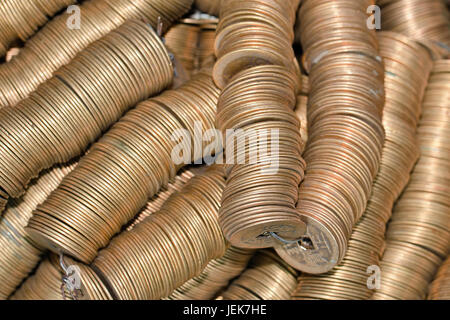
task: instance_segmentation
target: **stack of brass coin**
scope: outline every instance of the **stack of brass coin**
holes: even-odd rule
[[[220,12],[221,5],[223,0],[195,0],[195,7],[199,9],[201,11],[210,15],[218,17]]]
[[[373,292],[367,285],[367,280],[370,275],[367,272],[369,266],[377,266],[380,258],[380,252],[384,245],[384,225],[378,224],[373,220],[369,214],[365,214],[356,226],[352,236],[349,241],[347,253],[341,263],[325,274],[315,275],[302,274],[299,279],[298,287],[293,295],[293,299],[298,300],[320,299],[333,300],[352,300],[369,299]]]
[[[383,30],[390,30],[398,32],[415,39],[423,41],[428,44],[432,45],[434,43],[444,49],[447,54],[450,54],[450,16],[442,0],[378,0],[377,3],[381,8],[381,13],[382,17],[381,21]]]
[[[304,176],[305,163],[301,155],[304,144],[300,134],[300,122],[293,110],[296,104],[296,95],[299,85],[298,76],[281,66],[265,65],[247,69],[236,75],[221,94],[218,105],[217,120],[218,128],[224,133],[228,168],[227,186],[223,196],[220,214],[220,223],[226,237],[234,246],[246,248],[264,248],[271,247],[278,243],[272,232],[283,238],[292,240],[304,235],[305,226],[299,217],[295,208],[298,196],[298,187]],[[235,137],[229,134],[229,129],[235,130]]]
[[[245,270],[240,277],[235,280],[222,294],[223,300],[286,300],[291,298],[291,294],[295,289],[297,282],[296,278],[297,272],[290,267],[275,254],[272,251],[264,250],[256,254],[250,263],[248,269]]]
[[[167,50],[154,31],[143,22],[130,20],[84,50],[68,65],[57,71],[54,76],[43,84],[27,98],[14,107],[7,107],[0,109],[0,124],[2,133],[0,137],[0,187],[11,197],[21,196],[27,183],[42,170],[58,163],[63,163],[80,154],[129,108],[149,96],[159,92],[171,83],[173,76],[172,64]]]
[[[160,211],[151,215],[133,229],[122,233],[112,241],[108,247],[101,251],[93,263],[94,270],[105,280],[113,291],[115,297],[121,300],[135,299],[142,300],[149,300],[158,299],[169,296],[175,289],[182,285],[188,280],[199,275],[209,262],[224,255],[226,248],[226,244],[218,223],[218,211],[220,204],[220,200],[225,183],[223,168],[219,166],[215,166],[202,175],[198,175],[191,179],[180,192],[173,194],[164,204]]]
[[[58,185],[65,175],[66,175],[75,167],[74,163],[62,166],[57,166],[41,174],[41,176],[32,183],[24,195],[19,199],[12,199],[8,205],[3,217],[0,217],[0,248],[1,252],[0,257],[0,299],[6,299],[35,267],[39,261],[42,250],[37,244],[32,241],[24,229],[32,215],[32,211],[36,208],[38,204],[42,203],[46,198]]]
[[[339,53],[356,52],[372,57],[377,56],[377,42],[374,30],[370,30],[367,26],[367,8],[376,1],[372,0],[342,0],[338,1],[320,0],[304,0],[300,8],[298,16],[298,24],[296,32],[300,35],[302,47],[304,51],[303,64],[306,70],[309,72],[313,64],[318,63],[325,56]]]
[[[165,35],[165,41],[166,45],[171,52],[176,56],[181,63],[188,75],[192,74],[195,68],[195,58],[201,30],[200,26],[195,24],[182,23],[178,23],[170,28],[168,32]]]
[[[294,38],[293,27],[295,21],[296,13],[300,0],[255,0],[249,1],[229,0],[222,3],[219,22],[215,42],[215,52],[218,59],[214,69],[214,79],[217,85],[223,89],[237,73],[247,68],[260,65],[280,65],[293,70],[299,74],[298,64],[293,51],[292,44]]]
[[[424,91],[427,83],[428,76],[432,66],[431,58],[426,49],[415,42],[399,34],[391,32],[379,32],[378,37],[380,54],[385,62],[385,84],[386,100],[383,112],[383,125],[387,134],[383,148],[380,169],[373,185],[372,194],[363,217],[356,225],[351,236],[347,253],[342,263],[331,271],[318,277],[304,274],[299,278],[299,286],[294,296],[298,299],[369,299],[374,292],[367,286],[367,269],[371,266],[378,266],[384,249],[384,242],[385,226],[389,218],[394,202],[409,180],[409,173],[417,159],[419,152],[415,136],[417,123]]]
[[[309,131],[308,142],[304,156],[307,164],[307,173],[299,191],[299,200],[297,205],[300,217],[307,225],[307,234],[300,242],[284,244],[275,248],[283,259],[298,270],[315,274],[329,271],[344,258],[352,229],[362,216],[371,192],[373,181],[378,171],[384,139],[384,133],[381,118],[384,102],[384,69],[377,51],[377,41],[374,31],[367,28],[366,1],[345,0],[339,1],[305,0],[300,8],[302,39],[305,69],[310,70],[309,78],[310,90],[308,105],[308,125]]]
[[[38,28],[45,24],[49,19],[51,17],[60,10],[77,1],[73,0],[55,0],[51,1],[45,0],[5,0],[0,3],[0,57],[4,56],[11,42],[17,39],[24,41],[34,34]]]
[[[128,231],[132,230],[135,226],[141,222],[146,218],[152,214],[160,210],[160,209],[167,199],[174,193],[182,190],[182,189],[187,182],[194,177],[194,173],[188,170],[184,170],[176,176],[173,182],[170,182],[168,186],[150,199],[145,206],[137,216],[132,221],[127,228]]]
[[[429,300],[450,300],[450,255],[446,260],[440,267],[434,279],[429,288],[429,292],[428,297]]]
[[[68,258],[63,258],[67,268],[70,267],[76,272],[72,276],[79,277],[80,283],[80,292],[70,292],[67,286],[62,287],[64,274],[63,269],[60,263],[60,259],[56,254],[52,254],[48,257],[44,258],[37,269],[35,274],[28,278],[14,294],[10,299],[15,300],[71,300],[75,299],[80,300],[112,300],[113,298],[106,287],[101,280],[92,269],[88,266]]]
[[[450,80],[450,60],[437,60],[434,65],[425,94],[422,117],[419,124],[418,133],[421,155],[411,175],[411,180],[397,203],[386,235],[387,239],[386,249],[381,263],[382,275],[382,284],[380,289],[374,294],[373,299],[425,299],[427,291],[427,287],[442,260],[447,257],[450,249],[450,204],[447,197],[450,192],[450,178],[447,173],[450,168],[450,156],[448,142],[450,138],[449,104]]]
[[[400,34],[386,31],[378,33],[379,51],[384,60],[385,68],[385,87],[386,99],[383,114],[383,124],[386,135],[379,173],[375,181],[372,194],[367,210],[374,213],[381,224],[385,225],[390,219],[394,203],[408,182],[410,173],[419,156],[419,147],[416,135],[417,126],[421,113],[423,97],[432,65],[431,57],[426,49],[413,40]]]
[[[92,43],[116,28],[129,19],[136,19],[148,21],[152,27],[156,28],[159,16],[162,20],[164,28],[168,28],[175,20],[188,11],[194,0],[144,0],[140,1],[118,0],[89,0],[80,5],[80,12],[81,20],[79,29],[69,28],[67,24],[71,14],[64,13],[56,17],[27,42],[25,46],[17,56],[8,63],[0,65],[0,108],[6,106],[13,106],[26,97],[37,88],[39,84],[52,77],[52,74],[62,66],[68,64],[75,55]],[[115,71],[118,67],[110,69]]]
[[[214,128],[214,118],[219,91],[215,86],[210,75],[206,73],[199,73],[195,78],[176,90],[170,90],[157,97],[143,102],[129,112],[106,133],[100,140],[91,147],[89,154],[83,157],[75,170],[64,179],[60,185],[35,212],[27,228],[32,238],[43,246],[56,252],[61,251],[86,263],[91,262],[99,249],[106,246],[111,238],[143,208],[149,199],[174,178],[177,171],[194,160],[192,152],[194,141],[191,137],[202,137],[202,129],[207,130]],[[180,163],[174,156],[176,147],[183,146],[183,158]],[[179,133],[182,141],[178,143]]]
[[[193,278],[174,291],[168,298],[171,300],[209,300],[215,298],[220,291],[228,286],[230,281],[241,274],[246,267],[254,252],[253,250],[242,249],[231,246],[225,253],[223,257],[211,261],[199,276]]]

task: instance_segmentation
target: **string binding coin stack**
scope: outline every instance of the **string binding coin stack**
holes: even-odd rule
[[[230,281],[240,275],[246,268],[249,261],[255,252],[252,250],[242,249],[232,246],[228,248],[223,257],[211,261],[202,272],[200,275],[191,279],[174,291],[167,299],[172,300],[207,300],[214,299],[222,290],[228,286]]]
[[[422,107],[423,111],[418,130],[418,135],[421,155],[411,175],[410,181],[395,207],[386,235],[387,242],[385,251],[381,262],[382,282],[381,287],[373,294],[372,299],[426,299],[427,288],[443,259],[447,258],[450,248],[450,204],[448,196],[450,192],[450,178],[448,174],[450,167],[449,143],[450,139],[449,103],[450,85],[450,60],[436,60],[434,64],[425,94]]]
[[[151,215],[139,224],[133,230],[123,232],[113,240],[107,248],[100,251],[98,256],[93,263],[93,268],[106,282],[113,291],[115,298],[122,300],[149,300],[160,299],[168,296],[177,288],[193,277],[198,276],[210,261],[224,255],[227,245],[217,221],[221,195],[225,184],[225,180],[222,166],[212,166],[205,174],[196,176],[189,181],[181,191],[173,194],[164,204],[160,211]]]
[[[384,102],[383,65],[377,51],[378,46],[375,31],[367,29],[367,8],[372,1],[343,0],[339,1],[304,0],[300,9],[300,25],[302,42],[304,51],[303,64],[309,73],[310,93],[308,103],[308,121],[309,133],[308,142],[304,156],[307,164],[307,173],[299,191],[298,213],[307,226],[307,232],[302,242],[287,243],[276,248],[281,257],[292,266],[301,271],[315,274],[327,272],[342,261],[347,250],[347,244],[354,225],[361,218],[371,191],[373,181],[378,171],[384,138],[384,134],[381,119]]]
[[[222,294],[220,299],[227,300],[287,300],[291,298],[291,295],[297,284],[297,272],[288,265],[273,252],[269,250],[263,250],[258,252],[250,262],[249,266]]]
[[[35,273],[24,282],[11,298],[11,300],[95,300],[113,300],[113,298],[101,280],[90,267],[66,257],[63,258],[68,267],[72,266],[73,270],[77,273],[70,276],[79,277],[80,291],[73,292],[66,286],[62,286],[63,282],[62,279],[65,273],[61,265],[60,258],[56,254],[51,254],[43,259]]]
[[[159,92],[169,85],[173,77],[172,62],[166,49],[156,33],[144,22],[130,20],[84,50],[67,65],[59,69],[54,75],[27,98],[14,107],[7,107],[0,109],[0,187],[11,197],[21,196],[30,179],[38,175],[40,171],[58,163],[64,163],[79,155],[128,109],[140,101]]]
[[[69,28],[67,24],[71,15],[65,12],[54,18],[47,24],[33,37],[29,39],[18,55],[8,63],[0,64],[0,110],[3,106],[15,106],[20,100],[24,99],[42,83],[51,78],[54,72],[64,65],[68,64],[76,55],[90,44],[106,35],[130,19],[142,20],[148,22],[153,28],[157,29],[159,17],[165,31],[170,25],[189,10],[194,0],[143,0],[139,1],[119,0],[88,0],[79,5],[81,21],[79,29]]]
[[[428,300],[450,300],[450,255],[440,267],[432,283],[430,284],[428,296]]]
[[[219,92],[208,73],[203,72],[176,90],[168,90],[159,96],[143,102],[124,116],[97,142],[92,146],[89,153],[81,159],[76,169],[63,180],[60,185],[34,213],[27,228],[32,238],[43,246],[55,252],[61,252],[89,264],[95,257],[99,249],[105,247],[113,236],[143,208],[149,199],[174,178],[179,169],[194,161],[194,145],[199,136],[202,137],[202,129],[206,131],[214,128],[214,118]],[[183,158],[177,160],[175,156],[177,146],[183,148]],[[200,145],[204,151],[209,142],[201,140]],[[180,143],[173,138],[177,133],[182,135]]]
[[[0,217],[0,246],[1,250],[0,259],[0,280],[1,284],[0,289],[0,300],[7,299],[14,291],[17,287],[37,265],[43,250],[33,241],[30,238],[24,229],[32,215],[32,211],[36,208],[38,204],[42,203],[46,198],[58,185],[65,175],[66,175],[75,167],[76,163],[70,163],[62,166],[57,166],[41,174],[39,178],[34,181],[20,199],[12,199],[2,217]]]
[[[5,0],[0,3],[0,15],[3,19],[0,19],[0,58],[6,54],[11,43],[18,39],[25,41],[36,32],[37,29],[42,26],[55,14],[62,9],[76,2],[75,0],[55,0],[51,1],[45,0]]]
[[[299,285],[294,295],[295,299],[369,299],[374,292],[367,285],[368,271],[369,266],[378,266],[384,249],[384,242],[385,226],[388,221],[395,201],[409,180],[409,174],[419,155],[419,148],[416,139],[416,128],[420,112],[422,99],[432,65],[431,57],[426,49],[412,40],[393,32],[378,32],[379,50],[385,64],[385,85],[386,99],[383,115],[383,124],[386,134],[379,171],[372,188],[372,193],[365,212],[355,227],[351,236],[347,253],[342,263],[329,272],[319,276],[302,274],[299,279]]]

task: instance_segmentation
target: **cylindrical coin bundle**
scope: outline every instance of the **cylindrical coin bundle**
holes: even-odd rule
[[[425,299],[427,292],[427,288],[442,260],[447,257],[450,249],[450,204],[448,196],[450,192],[450,154],[449,150],[450,132],[449,110],[450,106],[450,60],[437,60],[434,65],[424,97],[422,117],[419,124],[418,135],[421,153],[419,160],[412,173],[410,181],[395,207],[386,235],[387,241],[386,249],[381,263],[382,279],[381,288],[374,293],[373,299]]]
[[[429,288],[428,299],[431,300],[450,300],[450,255],[446,260],[440,267],[434,279]]]
[[[80,290],[75,297],[65,285],[62,289],[64,272],[60,264],[60,258],[54,254],[50,254],[50,256],[44,258],[37,269],[35,274],[28,278],[14,294],[10,299],[14,300],[70,300],[74,299],[81,300],[111,300],[113,299],[107,288],[102,281],[89,266],[83,264],[66,257],[63,259],[67,267],[72,267],[73,273],[72,277],[79,277],[75,282],[80,279]]]
[[[210,15],[218,17],[219,15],[222,2],[226,2],[226,0],[195,0],[195,7],[199,9],[201,11]]]
[[[224,0],[221,5],[220,18],[215,41],[215,52],[218,59],[214,68],[214,79],[217,85],[223,89],[237,73],[247,68],[260,65],[280,65],[293,70],[300,74],[292,46],[294,36],[293,29],[297,10],[300,0],[254,0],[250,1],[232,0]]]
[[[380,114],[384,103],[383,82],[383,67],[376,58],[356,53],[341,53],[324,57],[320,62],[314,65],[310,75],[311,92],[308,103],[308,122],[309,131],[308,142],[304,156],[307,164],[307,174],[299,192],[299,213],[307,224],[309,240],[313,242],[313,246],[308,251],[300,244],[290,244],[277,248],[278,253],[293,266],[307,273],[325,273],[342,260],[353,226],[361,217],[371,192],[372,184],[378,170],[384,137]],[[313,259],[314,256],[323,258]]]
[[[118,27],[128,19],[137,19],[147,21],[156,31],[158,17],[161,17],[164,30],[168,28],[175,20],[188,11],[194,0],[143,0],[139,1],[119,0],[89,0],[80,5],[80,27],[69,24],[73,17],[68,13],[64,13],[56,17],[26,43],[25,47],[21,51],[11,62],[0,65],[0,108],[7,106],[13,106],[26,97],[37,88],[39,84],[52,77],[52,74],[62,66],[68,64],[74,56],[93,42],[99,39]],[[116,66],[110,65],[111,70],[117,70]]]
[[[343,259],[353,227],[362,216],[371,192],[373,181],[378,171],[384,139],[384,133],[381,120],[384,103],[384,69],[377,51],[378,46],[375,32],[366,27],[366,6],[370,1],[344,0],[340,1],[306,0],[301,5],[301,26],[305,68],[310,71],[309,77],[310,91],[308,103],[308,125],[309,131],[308,142],[304,156],[307,166],[307,173],[299,191],[299,200],[297,205],[300,215],[307,226],[307,233],[302,242],[286,244],[275,248],[283,259],[299,270],[309,273],[324,273],[330,270]]]
[[[383,124],[386,134],[382,155],[380,169],[373,185],[372,194],[363,217],[355,227],[351,236],[347,253],[341,264],[328,273],[318,276],[303,274],[299,279],[299,285],[294,295],[296,299],[369,299],[374,292],[367,286],[368,266],[379,266],[379,261],[383,253],[385,226],[390,216],[394,202],[409,180],[409,173],[417,159],[419,152],[415,137],[416,127],[420,110],[422,98],[432,64],[431,58],[426,49],[402,35],[391,32],[380,32],[378,36],[380,54],[383,58],[385,63],[385,83],[386,101],[383,113]]]
[[[300,34],[302,47],[304,51],[303,64],[308,73],[314,64],[319,62],[322,58],[328,55],[353,51],[370,56],[377,56],[377,42],[374,30],[370,30],[367,25],[368,16],[367,13],[367,8],[375,2],[374,0],[341,0],[337,1],[321,0],[303,0],[298,15],[298,27],[296,32]]]
[[[48,171],[43,173],[37,180],[32,183],[24,195],[19,199],[15,199],[11,200],[6,209],[3,217],[0,218],[0,299],[6,299],[35,267],[39,261],[42,250],[36,243],[32,241],[24,229],[32,215],[32,211],[36,208],[38,204],[42,203],[50,193],[56,188],[66,174],[67,175],[75,166],[74,162],[63,166],[57,166]]]
[[[256,254],[250,263],[248,268],[222,293],[223,300],[287,300],[291,298],[291,294],[295,290],[297,283],[296,277],[297,272],[280,259],[274,252],[267,250],[263,250]]]
[[[94,270],[108,283],[109,287],[113,289],[115,297],[120,300],[153,300],[169,296],[175,289],[182,285],[188,280],[199,275],[209,262],[224,255],[226,248],[226,243],[218,224],[218,212],[221,196],[225,183],[223,167],[219,166],[213,166],[205,174],[196,176],[189,181],[181,191],[173,194],[164,204],[160,211],[151,215],[133,229],[122,233],[114,239],[106,249],[101,250],[98,256],[93,263]]]
[[[54,0],[50,1],[46,0],[5,0],[0,3],[0,57],[4,56],[11,42],[17,39],[24,41],[34,34],[38,28],[45,24],[49,19],[51,17],[60,10],[76,2],[75,0]]]
[[[433,45],[434,44],[441,48],[447,55],[450,54],[450,15],[442,0],[378,0],[377,3],[381,8],[381,26],[382,30],[390,30],[401,33],[414,39],[422,41],[427,44]]]
[[[219,99],[217,115],[217,124],[225,138],[225,148],[226,163],[229,164],[227,172],[227,186],[223,196],[220,212],[220,223],[226,237],[234,246],[245,248],[267,248],[278,244],[276,236],[291,240],[299,238],[304,234],[305,226],[299,217],[295,208],[298,196],[298,187],[304,176],[305,163],[301,155],[304,144],[300,134],[300,122],[293,110],[296,104],[296,93],[298,92],[299,78],[283,66],[265,65],[247,69],[236,75],[223,91]]]
[[[89,154],[83,157],[75,170],[64,179],[60,185],[35,212],[27,228],[33,239],[45,247],[56,252],[62,251],[86,263],[91,262],[99,249],[106,246],[111,238],[143,208],[149,199],[174,178],[178,170],[195,160],[191,151],[195,142],[200,138],[200,149],[207,143],[201,139],[203,132],[214,128],[214,118],[219,92],[208,73],[199,73],[195,78],[176,90],[165,91],[162,95],[143,102],[124,116],[97,142],[91,148]],[[176,148],[182,146],[187,156],[179,164],[174,156]],[[179,133],[182,138],[181,143],[177,141]]]
[[[141,222],[146,218],[152,214],[160,210],[160,209],[165,202],[172,194],[181,190],[188,181],[194,177],[194,173],[189,170],[184,170],[175,177],[174,181],[170,182],[166,189],[162,190],[150,200],[136,217],[132,221],[127,228],[128,231],[132,230],[135,226]]]
[[[224,256],[209,263],[199,276],[191,279],[173,292],[168,298],[171,300],[209,300],[215,298],[222,289],[227,287],[230,281],[241,274],[246,267],[254,252],[253,250],[243,249],[231,246],[231,247],[227,249]]]
[[[0,186],[10,197],[18,197],[23,191],[28,182],[42,170],[58,163],[63,163],[80,154],[89,144],[93,142],[130,107],[167,87],[173,79],[172,62],[165,47],[154,31],[146,23],[130,20],[84,50],[69,64],[59,69],[52,78],[44,83],[26,99],[15,106],[0,109]]]

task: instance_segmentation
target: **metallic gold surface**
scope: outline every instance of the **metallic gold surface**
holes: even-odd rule
[[[143,20],[156,30],[159,16],[163,24],[164,32],[176,20],[189,10],[194,0],[144,0],[140,1],[118,0],[88,0],[79,5],[81,18],[80,29],[68,29],[67,21],[71,15],[65,12],[54,18],[33,37],[29,40],[19,54],[8,63],[0,65],[0,108],[7,106],[14,106],[21,100],[25,98],[46,80],[51,78],[53,73],[62,66],[68,64],[76,55],[90,44],[106,35],[129,19]],[[4,29],[0,25],[0,31]],[[2,49],[0,44],[0,54]]]
[[[175,193],[165,202],[160,211],[153,214],[137,225],[133,230],[124,232],[114,239],[107,248],[101,251],[93,263],[94,268],[114,291],[114,295],[119,299],[159,299],[167,296],[188,280],[199,275],[210,261],[223,256],[227,247],[217,220],[221,194],[225,184],[223,168],[218,166],[213,166],[205,174],[196,176],[190,180],[180,192]]]
[[[273,232],[284,238],[292,240],[300,237],[304,234],[305,226],[296,213],[295,207],[298,187],[304,176],[305,163],[300,155],[304,145],[300,132],[300,122],[293,111],[299,86],[299,79],[291,72],[282,66],[268,65],[254,67],[243,71],[236,75],[223,91],[218,102],[217,125],[226,136],[227,129],[240,129],[247,130],[247,138],[240,146],[232,139],[226,140],[226,152],[234,151],[234,159],[227,159],[227,163],[233,163],[228,168],[227,186],[223,197],[220,212],[220,223],[226,237],[234,246],[246,248],[267,248],[278,244],[277,240],[268,233]],[[254,139],[261,139],[262,130],[267,130],[267,147],[270,152],[261,155],[258,143],[253,143]],[[264,169],[269,169],[275,159],[278,163],[273,172],[262,173]],[[252,163],[250,158],[252,154],[259,154],[258,159]],[[272,129],[279,131],[276,139],[272,136]],[[245,159],[245,163],[239,163],[240,155]],[[275,144],[279,149],[279,154],[274,153]]]
[[[14,294],[10,300],[56,300],[73,299],[67,288],[64,289],[64,297],[61,288],[64,273],[60,265],[59,257],[53,253],[44,258],[37,269],[35,274],[28,278]],[[80,273],[81,295],[76,299],[89,300],[112,300],[113,298],[101,280],[90,267],[81,263],[75,261],[69,258],[64,258],[67,266],[78,266]]]
[[[325,273],[341,262],[347,250],[347,244],[354,226],[361,218],[372,190],[372,183],[378,171],[384,139],[384,133],[381,121],[384,103],[384,72],[382,60],[377,54],[378,44],[374,31],[367,28],[366,8],[373,1],[360,1],[346,0],[340,1],[304,0],[299,15],[301,40],[304,52],[303,63],[305,69],[309,71],[308,126],[308,142],[304,156],[307,165],[305,178],[299,189],[298,213],[307,226],[306,234],[301,242],[284,244],[275,248],[284,260],[297,269],[307,273]]]
[[[423,110],[418,129],[418,137],[421,155],[411,175],[410,181],[396,205],[386,235],[387,240],[386,249],[381,264],[383,279],[380,289],[375,292],[372,299],[424,299],[427,295],[428,286],[443,259],[447,258],[450,248],[450,204],[448,200],[449,188],[449,179],[448,172],[450,157],[448,145],[450,130],[449,124],[450,60],[436,60],[434,64],[425,94],[422,106]]]
[[[431,300],[450,300],[450,258],[448,257],[445,261],[440,267],[434,279],[429,288],[428,299]]]
[[[175,130],[188,130],[190,136],[194,138],[194,122],[200,120],[205,131],[214,127],[214,117],[219,91],[214,85],[210,75],[206,73],[200,73],[195,78],[176,90],[169,90],[157,97],[143,102],[124,116],[92,147],[88,155],[82,158],[76,169],[62,181],[60,185],[35,212],[27,228],[32,238],[45,247],[56,252],[60,250],[86,263],[91,262],[99,249],[106,246],[112,237],[144,207],[148,199],[169,183],[175,176],[177,171],[187,164],[174,163],[172,152],[177,143],[172,137]],[[194,153],[189,155],[193,162]]]
[[[80,154],[128,109],[149,96],[158,93],[171,83],[173,75],[172,63],[166,49],[156,34],[144,22],[130,21],[90,46],[67,65],[61,68],[33,94],[16,106],[0,109],[0,159],[0,187],[13,197],[20,196],[30,179],[35,176],[42,170],[48,168],[57,163],[63,163]]]
[[[269,250],[264,250],[257,253],[250,263],[248,268],[221,294],[221,299],[226,300],[284,300],[289,299],[297,284],[296,278],[297,272],[280,259],[275,253]]]
[[[25,41],[36,32],[38,28],[42,26],[55,14],[62,9],[76,2],[75,0],[54,0],[50,1],[46,0],[5,0],[0,3],[0,57],[6,54],[7,50],[12,42],[17,39]]]
[[[19,199],[15,199],[11,200],[4,213],[3,217],[0,217],[0,279],[1,283],[0,288],[0,299],[6,299],[36,266],[40,259],[43,250],[32,240],[24,229],[32,215],[32,211],[56,188],[63,178],[66,175],[75,168],[76,163],[71,163],[63,166],[57,166],[41,174],[30,186],[24,195]]]
[[[253,250],[242,249],[230,246],[227,250],[224,256],[209,263],[199,276],[193,278],[174,291],[167,299],[174,300],[209,300],[215,298],[220,291],[228,286],[229,281],[240,275],[245,269],[254,252]]]
[[[437,51],[444,57],[450,55],[450,15],[443,1],[439,0],[378,0],[377,3],[381,8],[381,16],[382,14],[381,24],[382,30],[391,30],[405,35],[413,39],[420,41],[432,49]]]

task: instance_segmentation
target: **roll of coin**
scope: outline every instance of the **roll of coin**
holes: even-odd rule
[[[173,79],[173,70],[171,60],[165,47],[154,31],[143,22],[131,20],[84,50],[69,64],[61,68],[33,94],[15,107],[7,107],[0,109],[0,126],[1,130],[0,143],[0,187],[11,197],[17,197],[21,195],[29,181],[41,171],[57,163],[63,163],[80,154],[93,142],[130,107],[167,87]]]
[[[414,0],[410,1],[406,0],[381,0],[376,2],[381,8],[381,26],[382,30],[389,30],[401,33],[411,38],[419,41],[431,48],[433,50],[437,50],[440,55],[444,57],[450,55],[450,15],[443,2],[439,0],[428,0],[424,1]]]
[[[270,1],[264,0],[250,1],[228,0],[222,2],[219,23],[216,33],[215,46],[215,52],[218,59],[215,65],[213,75],[216,84],[223,89],[237,73],[245,69],[260,65],[280,65],[300,74],[292,46],[294,37],[293,28],[297,10],[300,0],[283,0]]]
[[[223,257],[211,261],[202,272],[199,276],[192,278],[180,287],[175,290],[167,299],[172,300],[207,300],[214,299],[221,290],[227,287],[230,281],[238,276],[243,272],[255,252],[252,250],[242,249],[232,246],[228,248]]]
[[[93,263],[93,268],[106,282],[117,299],[124,300],[132,299],[143,300],[159,299],[167,296],[190,279],[199,275],[209,262],[224,255],[227,245],[218,224],[218,212],[221,196],[224,186],[224,177],[223,166],[213,166],[206,173],[196,176],[190,180],[180,192],[175,193],[165,202],[160,211],[149,216],[132,230],[123,232],[112,241],[109,246],[101,251]]]
[[[73,13],[65,12],[54,18],[34,36],[28,40],[25,46],[17,56],[8,63],[0,65],[0,108],[7,106],[15,106],[20,100],[24,99],[42,83],[51,78],[54,72],[64,65],[68,64],[75,56],[93,42],[103,37],[129,19],[133,19],[145,21],[156,30],[158,26],[158,18],[162,23],[163,31],[167,30],[171,24],[189,10],[194,0],[147,0],[131,2],[127,0],[89,0],[82,3],[79,7],[80,22],[79,26],[69,24],[74,20]]]
[[[223,300],[285,300],[289,299],[297,284],[296,278],[297,272],[289,266],[273,252],[269,250],[262,250],[256,254],[250,263],[248,268],[220,295]]]
[[[68,164],[57,166],[42,173],[38,179],[34,180],[23,196],[19,199],[12,199],[5,210],[3,217],[0,217],[0,263],[2,267],[0,269],[0,299],[7,299],[27,276],[32,272],[39,262],[43,249],[34,242],[28,235],[24,229],[32,215],[32,211],[57,187],[65,175],[72,171],[77,162],[72,162]]]
[[[90,267],[81,263],[75,261],[69,258],[64,258],[66,266],[74,273],[69,275],[74,278],[74,282],[75,286],[79,285],[79,289],[75,287],[76,293],[72,292],[67,286],[63,286],[63,277],[65,273],[60,263],[60,258],[54,254],[50,254],[50,256],[44,258],[37,269],[35,274],[29,277],[12,296],[10,300],[104,300],[112,300],[113,298],[107,288],[100,279]]]
[[[52,1],[36,0],[5,0],[0,3],[0,57],[5,55],[11,43],[18,39],[25,41],[37,31],[39,27],[43,26],[55,14],[62,9],[76,2],[76,0],[56,0]]]
[[[428,286],[443,259],[447,258],[450,248],[450,204],[448,200],[449,182],[448,170],[450,161],[448,144],[450,131],[448,113],[450,106],[448,96],[450,85],[450,60],[436,60],[434,64],[425,93],[422,106],[423,110],[418,129],[418,139],[420,147],[420,157],[412,172],[410,181],[396,205],[386,234],[387,242],[386,249],[381,262],[381,270],[383,277],[382,286],[373,294],[372,299],[426,299]]]
[[[88,155],[82,158],[76,169],[64,179],[60,185],[34,213],[27,228],[32,238],[43,246],[55,252],[62,252],[88,264],[95,258],[99,249],[108,245],[110,239],[144,207],[148,200],[173,179],[179,169],[197,160],[194,144],[202,133],[214,128],[214,117],[219,92],[208,73],[201,73],[178,89],[165,91],[162,95],[143,102],[124,116],[92,147]],[[202,140],[200,144],[201,151],[210,143]],[[177,150],[182,151],[184,157],[178,159]]]
[[[367,28],[367,7],[374,1],[340,1],[304,0],[300,8],[300,36],[304,52],[303,61],[304,68],[309,72],[309,83],[310,89],[307,112],[308,128],[308,142],[304,155],[307,165],[305,178],[300,187],[297,206],[299,215],[307,227],[306,235],[297,242],[280,243],[276,248],[281,257],[292,266],[306,273],[318,274],[327,272],[342,261],[347,250],[348,242],[354,226],[361,218],[372,190],[373,181],[378,171],[384,139],[384,132],[381,119],[384,103],[384,70],[382,60],[377,51],[378,43],[374,31]]]
[[[226,237],[234,246],[245,248],[267,248],[278,244],[277,236],[291,240],[301,237],[306,229],[295,209],[297,199],[298,187],[304,176],[305,163],[301,155],[304,145],[300,130],[300,122],[293,111],[299,86],[299,78],[283,66],[265,65],[244,70],[235,76],[222,93],[218,101],[217,123],[218,127],[226,138],[225,144],[228,169],[227,185],[222,201],[220,212],[220,223]],[[231,129],[234,135],[229,134]]]
[[[445,261],[440,267],[434,279],[429,288],[428,299],[431,300],[450,300],[450,258],[448,257]]]

